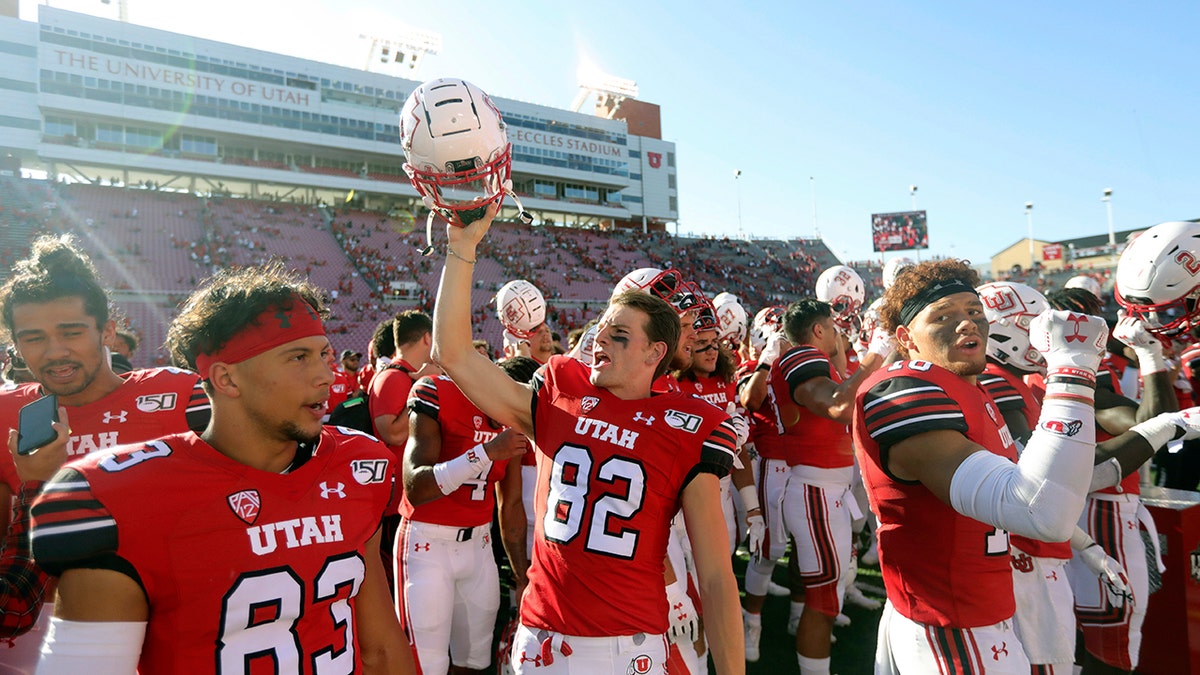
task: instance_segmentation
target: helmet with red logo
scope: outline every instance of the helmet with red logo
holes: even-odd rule
[[[1115,298],[1127,314],[1143,321],[1148,330],[1162,338],[1176,337],[1195,324],[1200,315],[1200,222],[1166,222],[1154,226],[1137,236],[1126,248],[1118,261],[1115,278]]]
[[[417,87],[408,98],[400,114],[401,147],[407,160],[403,168],[428,209],[439,214],[453,225],[465,226],[481,218],[492,204],[501,205],[506,194],[512,196],[511,169],[511,150],[502,116],[487,94],[474,85],[457,78],[444,78],[427,82]],[[522,220],[527,216],[521,207]]]
[[[712,304],[719,324],[719,339],[731,348],[735,348],[744,341],[748,330],[748,314],[737,297],[727,292],[722,292],[713,298]]]
[[[751,346],[756,350],[762,350],[766,345],[768,339],[782,328],[782,318],[785,312],[785,308],[781,306],[771,306],[762,309],[756,314],[752,323],[749,335]]]
[[[1029,327],[1032,319],[1050,307],[1045,297],[1038,291],[1024,284],[1012,282],[992,282],[980,286],[976,289],[980,295],[986,317],[989,322],[987,356],[1000,363],[1009,365],[1025,372],[1041,372],[1045,366],[1044,357],[1030,344]]]
[[[531,283],[525,280],[513,280],[503,285],[494,297],[499,319],[507,331],[521,339],[531,339],[536,331],[545,321],[545,302],[542,293]]]
[[[860,275],[851,267],[844,265],[836,265],[827,269],[818,277],[815,287],[815,295],[817,299],[829,304],[832,308],[834,324],[843,334],[850,335],[857,332],[859,327],[858,316],[865,299],[864,283]]]

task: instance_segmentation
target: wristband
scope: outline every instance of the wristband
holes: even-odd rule
[[[1179,428],[1175,423],[1168,418],[1169,413],[1165,415],[1160,415],[1151,419],[1133,426],[1129,430],[1139,434],[1151,445],[1152,450],[1156,451],[1175,438]]]
[[[748,485],[738,489],[739,494],[746,511],[761,510],[761,508],[755,486],[753,485]]]
[[[433,468],[434,477],[439,489],[445,496],[452,493],[468,480],[477,477],[486,475],[493,463],[482,444],[477,444],[463,454],[450,460],[435,464]]]
[[[1138,359],[1139,367],[1139,374],[1143,377],[1159,372],[1164,372],[1168,370],[1166,359],[1161,349],[1157,350],[1145,348],[1135,348],[1134,351]]]
[[[756,373],[758,371],[769,371],[771,367],[769,364],[759,364],[755,369]]]

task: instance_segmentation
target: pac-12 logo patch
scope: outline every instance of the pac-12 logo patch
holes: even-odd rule
[[[645,675],[650,672],[653,666],[653,659],[647,655],[638,655],[632,659],[625,675]]]
[[[383,483],[386,479],[386,471],[388,464],[388,460],[384,459],[378,459],[374,460],[352,460],[351,465],[352,475],[356,481],[361,485],[366,485],[376,483]]]
[[[590,413],[599,404],[600,400],[598,397],[590,396],[585,396],[581,402],[581,409],[583,413]]]
[[[695,433],[699,429],[702,419],[700,416],[686,413],[676,410],[670,409],[665,412],[664,419],[668,426],[691,433]]]
[[[256,521],[259,515],[261,506],[261,499],[257,490],[244,490],[227,496],[227,501],[232,511],[236,515],[244,522],[249,525],[253,525]]]
[[[172,410],[176,407],[177,398],[177,394],[173,392],[166,392],[164,393],[143,395],[136,398],[136,405],[139,411],[148,413]]]

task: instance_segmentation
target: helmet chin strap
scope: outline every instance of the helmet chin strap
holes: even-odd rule
[[[435,216],[435,210],[432,204],[432,199],[426,197],[425,200],[429,210],[426,220],[426,235],[427,245],[420,249],[420,256],[428,256],[432,254],[434,250],[432,242],[432,228]],[[528,225],[532,223],[534,219],[533,215],[525,210],[519,198],[511,188],[511,182],[504,187],[504,194],[512,198],[516,204],[518,209],[518,217],[524,224]]]

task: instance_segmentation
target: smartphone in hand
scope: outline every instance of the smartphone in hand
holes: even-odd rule
[[[19,412],[18,438],[17,453],[21,455],[28,455],[38,448],[46,445],[55,440],[57,433],[52,424],[59,421],[57,397],[51,393],[22,407]]]

